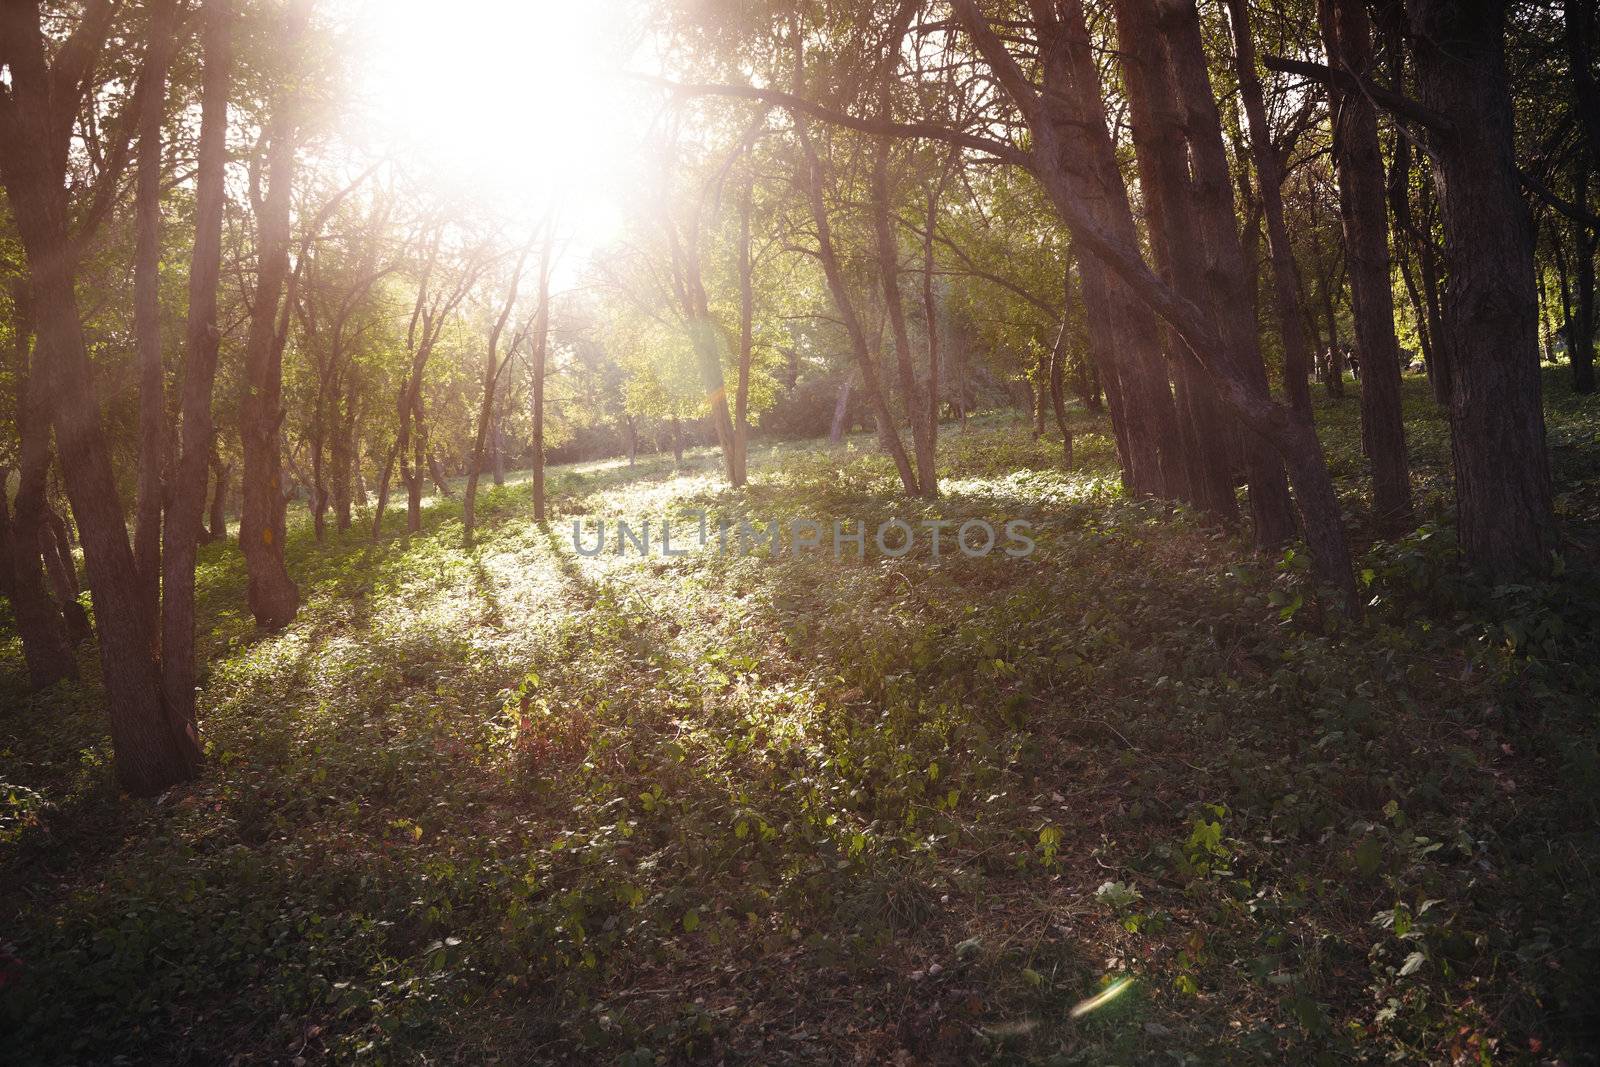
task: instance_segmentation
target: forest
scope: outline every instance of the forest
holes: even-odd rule
[[[1600,407],[1595,380],[1600,189],[1600,3],[1595,0],[69,0],[65,0],[0,0],[0,1063],[33,1064],[1317,1064],[1600,1064]]]

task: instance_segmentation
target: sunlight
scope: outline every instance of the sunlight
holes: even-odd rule
[[[404,165],[464,198],[475,200],[518,223],[542,219],[553,197],[558,198],[566,231],[579,251],[604,243],[619,227],[622,183],[617,177],[628,143],[618,82],[610,76],[627,49],[620,0],[567,3],[560,0],[455,0],[443,15],[436,0],[387,0],[361,3],[357,23],[366,46],[363,81],[377,138],[394,146]]]

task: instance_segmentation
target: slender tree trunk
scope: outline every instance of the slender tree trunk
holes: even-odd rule
[[[464,546],[469,549],[473,547],[476,525],[476,501],[478,485],[483,469],[490,425],[493,420],[498,379],[504,365],[499,356],[499,346],[515,306],[522,275],[534,238],[530,238],[520,252],[510,283],[504,305],[491,331],[485,358],[481,400],[476,423],[475,439],[468,466],[468,477],[463,506]]]
[[[1459,535],[1467,559],[1494,582],[1547,572],[1557,543],[1541,398],[1531,226],[1516,177],[1512,115],[1504,56],[1504,3],[1492,0],[1452,3],[1441,0],[1409,0],[1420,101],[1450,122],[1448,130],[1430,132],[1430,145],[1442,219],[1451,298],[1445,307],[1445,328],[1452,365],[1451,421]]]
[[[1360,362],[1363,442],[1372,468],[1375,519],[1389,534],[1403,529],[1412,514],[1409,470],[1401,406],[1399,354],[1395,331],[1385,199],[1383,161],[1379,145],[1375,106],[1365,94],[1330,88],[1330,106],[1337,119],[1334,135],[1336,166]],[[1363,0],[1320,0],[1331,64],[1360,76],[1369,76],[1374,68],[1370,25]]]
[[[225,541],[227,534],[227,523],[226,512],[231,465],[222,463],[219,457],[213,452],[212,467],[214,485],[209,514],[209,541]]]
[[[751,232],[751,216],[753,208],[753,174],[747,174],[740,203],[738,264],[740,295],[740,310],[735,401],[733,413],[734,467],[737,476],[730,480],[735,486],[746,484],[748,479],[748,418],[750,382],[753,361],[755,304]]]
[[[139,459],[134,541],[135,560],[151,629],[157,626],[161,576],[161,533],[167,439],[160,304],[162,141],[167,75],[175,42],[178,7],[176,0],[159,0],[150,7],[150,26],[145,63],[140,76],[141,103],[135,204],[136,242],[134,261],[134,325],[139,371]]]
[[[880,383],[875,362],[836,253],[822,186],[823,177],[821,163],[802,117],[796,115],[794,119],[797,136],[802,149],[800,184],[807,197],[817,234],[819,256],[829,289],[851,342],[852,351],[862,375],[863,385],[874,413],[881,445],[894,462],[905,493],[916,495],[920,488],[914,471],[895,428],[888,402]]]
[[[669,419],[671,448],[673,452],[675,467],[681,468],[683,464],[683,449],[680,419],[676,414]]]
[[[545,393],[550,325],[550,277],[553,249],[554,227],[546,235],[542,250],[539,271],[538,303],[532,341],[531,375],[532,409],[532,486],[535,522],[542,523],[548,520],[545,478]]]
[[[900,284],[899,247],[892,223],[888,171],[889,140],[880,138],[875,149],[873,167],[872,215],[876,242],[876,259],[895,351],[901,398],[912,440],[916,473],[917,495],[931,499],[938,495],[933,443],[926,419],[926,402],[916,376]]]
[[[48,578],[66,625],[68,637],[75,645],[87,640],[94,635],[87,613],[79,602],[81,591],[65,522],[58,512],[47,505],[41,539],[41,549]]]
[[[829,439],[830,446],[841,444],[847,428],[851,387],[850,379],[846,378],[840,385],[837,391],[834,413],[831,425]]]
[[[1067,275],[1068,298],[1063,309],[1063,320],[1051,352],[1049,374],[1049,391],[1052,408],[1057,426],[1062,435],[1064,455],[1064,468],[1071,469],[1073,465],[1073,438],[1067,415],[1064,392],[1064,367],[1066,360],[1068,325],[1066,310],[1070,305],[1070,271]]]
[[[279,327],[279,309],[290,268],[292,186],[294,182],[298,101],[288,97],[277,100],[266,133],[268,190],[257,208],[258,270],[245,353],[246,391],[239,414],[243,454],[242,509],[239,540],[246,559],[248,603],[259,627],[275,631],[293,622],[299,608],[299,589],[288,573],[284,558],[286,526],[280,430],[285,412],[282,405],[282,356],[286,330]],[[305,24],[307,0],[297,0],[289,16],[291,40],[299,40]]]
[[[1274,292],[1284,350],[1284,382],[1291,409],[1311,413],[1310,373],[1312,352],[1304,330],[1305,317],[1300,302],[1296,267],[1282,202],[1283,163],[1271,137],[1271,128],[1266,115],[1261,83],[1256,68],[1256,57],[1248,0],[1228,0],[1235,47],[1235,65],[1248,126],[1251,152],[1257,175],[1273,270]]]
[[[1595,392],[1595,375],[1594,368],[1596,329],[1595,295],[1596,291],[1595,259],[1597,244],[1595,228],[1582,222],[1574,222],[1576,311],[1568,337],[1574,391],[1582,395]],[[1590,159],[1584,158],[1577,163],[1574,184],[1574,203],[1587,207],[1592,168]]]
[[[196,721],[196,669],[194,653],[196,555],[202,533],[208,470],[214,456],[215,438],[211,407],[220,340],[217,305],[225,192],[227,109],[232,57],[232,0],[206,0],[204,11],[204,63],[195,240],[190,265],[188,318],[181,390],[181,434],[164,534],[162,627],[164,687],[168,706],[178,725],[199,751]],[[225,481],[218,481],[219,500],[225,491]]]

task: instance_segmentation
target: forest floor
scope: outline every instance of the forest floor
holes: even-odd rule
[[[1463,578],[1452,562],[1446,429],[1421,380],[1407,383],[1420,530],[1403,541],[1359,546],[1369,621],[1346,625],[1316,604],[1301,551],[1269,559],[1181,511],[1122,498],[1104,422],[1077,411],[1079,468],[1064,472],[1055,435],[1038,442],[1015,415],[988,416],[942,439],[942,501],[902,501],[870,440],[756,449],[747,490],[721,488],[714,455],[580,465],[551,472],[556,521],[534,525],[526,484],[489,491],[478,549],[462,551],[459,502],[436,501],[419,536],[403,538],[398,514],[376,547],[357,529],[317,545],[301,521],[287,546],[306,603],[292,628],[266,637],[253,631],[236,545],[209,545],[200,566],[205,775],[155,802],[116,795],[92,652],[84,650],[85,682],[28,698],[15,640],[0,643],[0,834],[0,1061],[25,1063],[592,1062],[1181,1064],[1223,1062],[1589,1063],[1600,1045],[1600,602],[1594,564],[1600,517],[1600,407],[1550,375],[1551,445],[1562,515],[1576,546],[1551,584],[1487,590]],[[1030,519],[1039,548],[1031,557],[931,555],[926,537],[904,558],[797,555],[578,556],[573,517],[694,522],[695,508],[717,516],[818,520]],[[1355,395],[1317,410],[1354,529],[1364,529]]]

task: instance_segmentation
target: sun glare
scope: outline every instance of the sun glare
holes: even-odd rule
[[[450,0],[384,0],[361,7],[365,85],[378,137],[402,154],[401,162],[520,224],[541,219],[555,198],[561,205],[562,228],[578,249],[601,245],[619,226],[624,183],[618,177],[629,139],[623,88],[614,75],[628,47],[620,0]]]

